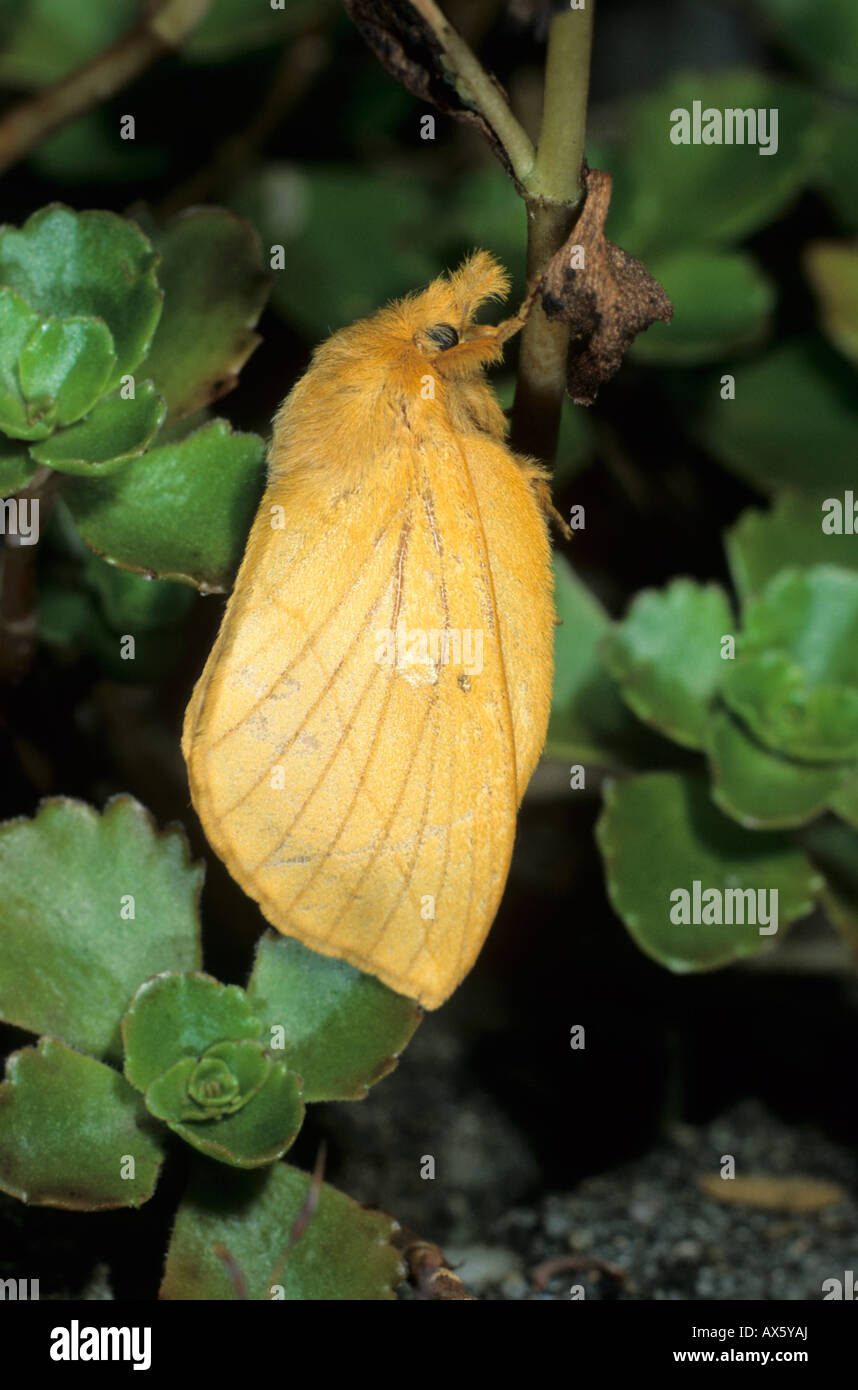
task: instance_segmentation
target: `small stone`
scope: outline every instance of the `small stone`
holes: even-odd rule
[[[582,1251],[588,1250],[592,1247],[593,1241],[593,1232],[587,1229],[576,1229],[568,1233],[568,1244],[571,1250]]]
[[[529,1287],[525,1279],[518,1273],[508,1274],[500,1283],[500,1291],[504,1297],[510,1300],[520,1301],[525,1299],[529,1291]]]
[[[489,1286],[502,1284],[505,1279],[516,1275],[522,1279],[520,1260],[515,1253],[504,1247],[477,1245],[453,1247],[448,1244],[444,1251],[457,1275],[471,1292],[477,1293]]]

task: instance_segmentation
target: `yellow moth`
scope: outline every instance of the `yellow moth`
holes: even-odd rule
[[[183,742],[193,801],[212,847],[276,929],[324,955],[342,958],[431,1009],[443,1003],[470,969],[486,937],[502,896],[512,852],[517,809],[545,741],[552,685],[553,606],[545,477],[538,465],[509,451],[503,414],[484,376],[484,366],[500,359],[505,331],[473,322],[478,305],[507,291],[506,273],[486,252],[476,252],[454,273],[330,337],[276,414],[266,489],[220,631],[186,713]]]

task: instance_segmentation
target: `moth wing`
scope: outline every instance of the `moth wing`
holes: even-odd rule
[[[343,958],[431,1008],[443,1002],[472,965],[496,912],[509,868],[519,796],[513,726],[491,568],[469,469],[459,450],[435,451],[430,475],[421,454],[401,458],[388,478],[373,469],[348,495],[332,491],[321,509],[318,488],[289,487],[287,531],[275,529],[270,514],[290,480],[268,487],[218,639],[188,709],[183,743],[194,802],[213,847],[274,926],[320,953]],[[491,443],[514,486],[525,486],[509,453]],[[534,504],[527,524],[545,533]]]
[[[516,752],[517,792],[519,803],[543,751],[552,698],[555,615],[550,547],[544,511],[535,494],[531,483],[544,477],[541,468],[511,454],[502,443],[488,442],[468,455],[468,468],[479,503],[481,522],[491,567]]]

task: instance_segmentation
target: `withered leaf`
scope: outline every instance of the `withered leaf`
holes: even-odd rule
[[[709,1174],[698,1177],[699,1188],[708,1196],[722,1203],[795,1214],[802,1214],[823,1210],[844,1200],[846,1193],[838,1183],[802,1176],[749,1175],[726,1180],[719,1175]]]
[[[521,192],[521,186],[513,171],[506,149],[484,114],[471,106],[465,78],[453,73],[445,62],[443,36],[448,33],[458,37],[454,27],[443,15],[438,15],[442,28],[438,32],[412,0],[344,0],[344,5],[364,39],[390,73],[413,95],[436,106],[441,111],[477,128],[487,140]],[[507,105],[509,100],[502,86],[492,74],[488,74],[494,86]]]
[[[669,322],[673,314],[672,304],[660,284],[649,274],[643,263],[605,238],[604,225],[610,202],[612,178],[607,172],[586,169],[585,173],[586,195],[583,209],[564,246],[552,257],[541,282],[540,293],[545,316],[567,322],[572,336],[568,361],[567,392],[577,404],[592,405],[602,384],[618,371],[624,354],[636,335],[655,321]],[[574,266],[583,259],[581,269]],[[582,254],[572,248],[584,248]]]

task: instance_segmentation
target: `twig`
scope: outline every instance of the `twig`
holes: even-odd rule
[[[568,236],[580,207],[593,17],[596,0],[587,0],[586,8],[556,15],[549,30],[542,126],[534,169],[525,186],[528,224],[527,276],[530,286],[537,281]],[[522,335],[511,431],[512,446],[551,464],[555,458],[565,384],[569,332],[562,323],[549,321],[538,303],[528,318]]]
[[[572,1271],[581,1271],[591,1269],[606,1273],[619,1282],[625,1282],[628,1271],[597,1256],[577,1255],[570,1254],[545,1260],[531,1271],[531,1283],[536,1290],[544,1290],[551,1279],[557,1274]]]
[[[505,149],[515,176],[524,185],[535,167],[535,152],[532,142],[510,107],[501,88],[485,70],[468,44],[449,22],[433,0],[411,0],[412,5],[432,31],[441,48],[445,62],[458,93],[464,102],[481,113]]]
[[[17,105],[0,120],[0,173],[9,168],[55,131],[124,88],[156,60],[176,49],[203,18],[213,0],[165,0],[156,10],[146,7],[138,25],[108,48],[38,95]]]
[[[460,1278],[450,1269],[446,1257],[440,1247],[422,1240],[407,1228],[403,1228],[393,1240],[406,1262],[410,1282],[414,1285],[418,1300],[447,1301],[478,1301],[475,1296],[469,1293]]]

